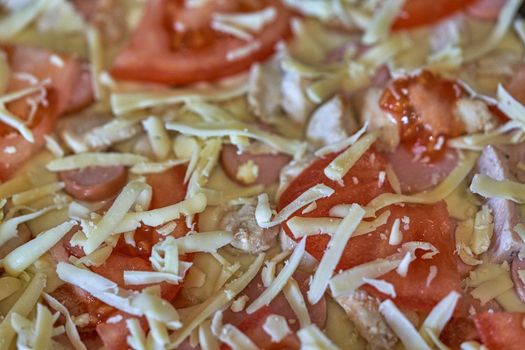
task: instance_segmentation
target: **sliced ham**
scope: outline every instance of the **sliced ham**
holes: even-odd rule
[[[519,277],[518,272],[520,270],[525,270],[525,259],[522,259],[518,257],[515,257],[512,262],[511,267],[511,276],[514,283],[514,286],[517,293],[520,299],[524,302],[525,302],[525,284],[523,280]]]
[[[488,252],[489,259],[493,262],[498,263],[511,260],[513,256],[517,254],[523,245],[523,242],[513,228],[520,222],[519,207],[515,202],[500,198],[490,198],[486,202],[492,212],[494,219],[494,234]],[[496,180],[514,180],[516,171],[515,164],[512,160],[518,157],[518,151],[522,148],[508,148],[505,150],[491,145],[485,147],[477,163],[477,172],[488,176]]]
[[[451,149],[447,150],[444,156],[438,162],[426,162],[415,159],[411,151],[401,145],[392,153],[387,154],[390,163],[400,182],[402,193],[414,193],[429,189],[443,181],[456,166],[458,159],[457,151]]]
[[[95,166],[76,170],[64,171],[60,172],[59,177],[65,184],[65,191],[78,200],[94,201],[106,199],[110,198],[118,194],[127,181],[127,171],[125,167],[121,166],[111,166],[103,167]]]
[[[237,147],[230,145],[226,145],[222,148],[221,157],[221,161],[223,168],[228,176],[233,180],[239,182],[237,175],[239,167],[251,161],[258,167],[258,174],[254,184],[271,185],[279,179],[279,174],[282,168],[291,161],[291,157],[287,155],[279,153],[251,153],[248,151],[237,155]]]
[[[299,349],[300,344],[295,332],[299,330],[300,326],[298,319],[283,294],[281,292],[268,306],[260,309],[256,313],[249,315],[244,311],[238,312],[234,312],[228,309],[224,312],[223,319],[223,324],[230,323],[237,327],[255,342],[259,348],[268,349],[281,349],[285,348],[290,349]],[[293,333],[287,337],[280,343],[272,343],[271,338],[262,328],[267,316],[271,314],[283,315],[287,321],[289,326]],[[326,301],[324,298],[313,306],[306,302],[310,315],[311,321],[323,330],[326,320]],[[249,297],[248,304],[259,296],[265,289],[260,276],[257,276],[240,295],[245,295]],[[303,296],[306,301],[306,293],[309,287],[309,275],[299,270],[294,273],[293,277],[297,282],[302,292]]]
[[[519,101],[523,104],[525,104],[525,90],[523,87],[525,84],[525,65],[522,64],[517,71],[512,77],[510,81],[506,87],[510,94]]]

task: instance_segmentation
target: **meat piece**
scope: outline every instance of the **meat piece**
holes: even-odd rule
[[[60,136],[71,150],[76,153],[102,150],[117,142],[127,140],[142,131],[141,126],[136,122],[124,120],[115,120],[110,114],[97,112],[88,110],[61,121],[57,128]]]
[[[237,248],[252,254],[257,254],[271,248],[276,242],[276,237],[279,231],[279,227],[278,226],[267,229],[261,228],[257,223],[255,217],[255,205],[245,204],[240,206],[235,206],[226,212],[222,219],[221,225],[224,229],[224,230],[233,232],[234,238],[231,245]]]
[[[125,167],[121,166],[113,166],[101,167],[98,166],[94,167],[87,167],[82,169],[66,171],[62,171],[59,175],[61,179],[65,184],[65,191],[76,199],[80,200],[95,201],[110,198],[118,194],[127,181],[127,171]]]
[[[517,254],[523,245],[523,242],[513,228],[520,222],[519,207],[515,202],[500,198],[491,198],[486,201],[492,212],[494,219],[494,233],[488,253],[489,258],[492,262],[499,263],[506,260],[510,261],[513,256]],[[509,160],[511,156],[503,150],[492,145],[485,147],[478,161],[477,168],[477,172],[488,176],[496,180],[514,180],[515,178],[511,169]]]
[[[221,161],[223,168],[228,176],[233,180],[241,183],[242,184],[248,184],[239,177],[239,168],[251,161],[253,165],[257,167],[257,172],[255,180],[252,183],[267,185],[271,185],[278,180],[280,171],[292,159],[289,155],[278,153],[268,153],[266,150],[265,153],[256,153],[255,149],[251,148],[240,154],[237,154],[237,148],[232,145],[226,145],[222,147],[221,156]]]
[[[282,96],[281,105],[290,118],[299,124],[304,124],[315,107],[315,106],[307,97],[304,91],[306,83],[305,79],[300,76],[296,73],[286,71],[281,84],[281,92]]]
[[[338,142],[343,140],[356,131],[358,127],[351,108],[346,104],[341,96],[338,95],[321,105],[312,115],[309,121],[306,131],[306,136],[309,142],[319,147]]]
[[[384,151],[391,152],[396,149],[400,142],[399,130],[396,119],[387,112],[381,109],[379,103],[383,90],[374,88],[367,91],[363,97],[362,102],[363,103],[360,109],[360,117],[361,123],[368,122],[369,130],[380,130],[380,134],[376,144],[379,149]]]
[[[497,124],[497,120],[492,115],[486,103],[482,101],[469,98],[460,98],[456,103],[453,113],[455,114],[456,118],[463,122],[467,133],[487,132],[495,128]]]
[[[249,83],[247,99],[250,109],[261,121],[266,122],[280,110],[281,91],[275,87],[281,85],[281,71],[278,62],[272,61],[265,64],[254,64],[250,71]]]
[[[525,284],[523,280],[519,277],[518,271],[521,270],[525,270],[525,259],[522,259],[518,257],[515,257],[512,262],[511,267],[511,275],[514,285],[517,294],[521,300],[521,301],[525,303]]]
[[[456,151],[452,149],[447,150],[443,158],[438,161],[430,163],[415,159],[413,154],[409,150],[404,147],[399,147],[393,152],[386,155],[390,163],[400,182],[402,192],[407,194],[419,192],[430,188],[438,184],[445,179],[456,166],[458,161],[458,156]]]
[[[361,290],[357,290],[353,294],[336,298],[336,300],[345,311],[348,316],[355,325],[359,333],[369,344],[369,349],[392,349],[398,341],[397,337],[386,323],[379,311],[379,301],[375,298],[371,296],[366,292]]]
[[[92,83],[92,79],[89,68],[89,65],[86,63],[82,65],[82,72],[79,80],[73,91],[66,108],[66,113],[73,112],[81,109],[86,106],[93,101],[94,96],[93,93]]]

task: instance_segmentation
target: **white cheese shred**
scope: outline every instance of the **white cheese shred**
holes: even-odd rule
[[[316,304],[323,296],[336,267],[349,240],[352,235],[365,215],[365,211],[358,205],[354,204],[350,210],[348,215],[343,219],[331,239],[317,269],[316,270],[307,294],[310,304]]]
[[[280,315],[271,314],[267,316],[262,328],[271,338],[272,342],[277,343],[284,339],[288,335],[292,332],[291,331],[285,318]]]
[[[407,350],[431,350],[431,348],[425,341],[414,327],[413,325],[397,307],[391,300],[386,300],[380,304],[379,310],[390,327],[399,338]]]
[[[261,294],[247,307],[246,311],[249,315],[255,312],[265,305],[269,305],[274,298],[282,291],[289,279],[290,279],[297,268],[303,256],[305,249],[306,241],[304,237],[299,244],[298,244],[284,267],[264,292]]]

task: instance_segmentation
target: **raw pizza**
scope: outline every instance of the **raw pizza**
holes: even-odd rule
[[[0,3],[0,349],[148,350],[357,349],[522,349],[525,339],[525,20],[521,16],[522,0],[5,0]]]

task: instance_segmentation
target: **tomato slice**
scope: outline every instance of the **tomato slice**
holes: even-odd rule
[[[435,23],[455,13],[464,9],[469,5],[478,0],[438,0],[434,1],[422,0],[407,0],[400,14],[393,25],[393,29],[407,29],[430,24]]]
[[[276,43],[288,34],[290,12],[279,0],[225,1],[212,1],[195,8],[185,8],[184,0],[149,0],[144,15],[128,46],[116,57],[111,73],[118,78],[162,83],[176,85],[213,80],[238,73],[248,69],[253,62],[263,60],[273,53]],[[275,19],[254,34],[254,40],[246,41],[211,29],[212,13],[250,12],[264,9],[272,6],[276,11]],[[236,57],[230,56],[232,52],[241,52],[245,51]]]
[[[82,73],[80,63],[73,57],[56,55],[44,49],[21,46],[2,47],[7,55],[11,73],[8,84],[8,92],[15,91],[29,86],[32,79],[42,80],[46,79],[50,81],[45,90],[47,103],[35,105],[33,101],[37,101],[38,93],[7,103],[7,109],[29,125],[32,130],[35,142],[31,143],[25,140],[16,130],[0,122],[0,180],[4,181],[8,179],[19,166],[44,145],[44,135],[51,133],[58,116],[65,111],[71,100],[73,91],[80,82]]]
[[[389,245],[388,239],[382,239],[380,234],[388,234],[396,217],[409,222],[405,225],[402,224],[403,242],[414,241],[428,242],[434,245],[440,252],[431,259],[418,259],[411,264],[407,277],[400,277],[395,271],[380,277],[394,284],[397,296],[394,301],[400,306],[427,312],[452,290],[460,290],[460,280],[455,258],[453,254],[454,248],[453,230],[445,204],[440,202],[432,205],[410,205],[389,207],[391,214],[386,225],[379,227],[374,233],[351,238],[336,269],[346,269],[396,253],[398,247]],[[291,202],[307,189],[319,183],[323,183],[336,190],[332,196],[317,201],[317,209],[303,215],[300,210],[293,215],[312,217],[329,217],[329,210],[335,205],[345,203],[356,203],[364,205],[381,193],[391,192],[390,186],[386,181],[380,186],[379,173],[385,169],[387,162],[381,154],[373,150],[368,150],[343,179],[345,187],[330,180],[324,175],[323,171],[330,161],[334,159],[335,155],[320,159],[315,162],[294,180],[281,196],[278,205],[279,210]],[[321,259],[329,241],[329,236],[321,234],[308,237],[306,245],[306,250],[317,259]],[[438,274],[427,288],[427,278],[432,264],[438,268]],[[372,288],[368,288],[371,293],[382,298],[386,297]],[[287,225],[283,223],[283,227],[288,236],[293,237]]]
[[[479,332],[484,345],[490,350],[498,350],[502,349],[509,350],[518,350],[523,349],[523,344],[525,344],[525,330],[523,327],[525,314],[521,313],[499,312],[485,312],[475,316],[475,320],[476,326]]]

